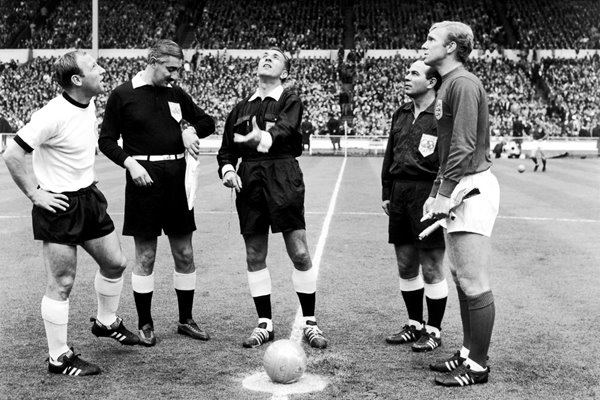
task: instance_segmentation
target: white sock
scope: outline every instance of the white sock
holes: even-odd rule
[[[425,283],[424,286],[425,296],[429,298],[434,300],[446,298],[448,297],[448,287],[446,279],[444,279],[437,283],[431,284]]]
[[[463,346],[460,351],[460,357],[465,359],[469,359],[468,358],[470,352],[471,351]]]
[[[410,319],[409,320],[408,324],[409,326],[413,326],[418,330],[422,330],[423,326],[422,322]]]
[[[67,344],[67,334],[69,311],[69,300],[64,301],[54,300],[44,295],[41,304],[41,315],[43,319],[45,328],[48,345],[50,360],[55,362],[59,356],[70,350]]]
[[[247,270],[247,275],[250,291],[252,297],[257,297],[269,295],[271,294],[271,279],[269,271],[267,268],[261,270],[252,272]]]
[[[465,364],[469,366],[472,371],[478,372],[482,372],[486,370],[487,369],[483,367],[474,361],[468,358],[465,360]]]
[[[306,317],[302,317],[303,319],[303,325],[305,326],[307,325],[307,321],[317,322],[316,321],[316,320],[315,316],[308,316]]]
[[[117,320],[116,312],[118,308],[123,285],[123,278],[122,276],[116,279],[112,279],[102,276],[98,270],[95,275],[94,286],[96,291],[98,303],[97,320],[105,326],[109,326]]]
[[[271,319],[265,318],[259,318],[258,323],[258,324],[265,323],[266,323],[266,329],[271,332],[272,330],[273,332],[273,323]]]
[[[433,333],[434,333],[435,337],[438,338],[441,336],[440,330],[437,328],[429,325],[425,325],[426,332],[430,334]]]
[[[423,289],[425,284],[424,281],[423,276],[419,273],[416,277],[408,279],[399,278],[399,286],[401,291],[414,291],[418,290]]]
[[[314,267],[306,271],[301,271],[294,268],[292,272],[292,280],[295,291],[301,293],[315,293],[317,285],[317,271]]]
[[[132,288],[134,292],[141,293],[150,293],[154,291],[154,275],[153,273],[147,276],[137,275],[132,272],[131,278]]]
[[[190,291],[195,290],[196,282],[196,278],[197,276],[196,271],[187,274],[181,273],[174,271],[173,276],[173,282],[175,290]]]

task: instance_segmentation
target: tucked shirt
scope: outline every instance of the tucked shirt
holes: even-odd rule
[[[484,171],[491,168],[488,100],[485,90],[480,80],[461,65],[442,77],[442,84],[438,92],[434,113],[437,123],[440,163],[440,168],[431,192],[433,198],[438,193],[444,196],[449,197],[462,177]]]
[[[302,154],[302,136],[300,130],[303,108],[300,98],[289,90],[283,88],[277,97],[278,92],[269,94],[262,98],[256,93],[238,103],[229,114],[225,124],[221,147],[218,152],[217,159],[219,166],[219,176],[222,176],[223,167],[229,165],[235,167],[240,157],[244,159],[268,159],[286,157],[296,157]],[[246,135],[252,131],[252,117],[256,117],[257,124],[260,129],[269,132],[273,139],[272,144],[266,153],[260,152],[245,144],[238,144],[233,141],[234,133]]]
[[[434,102],[419,114],[415,120],[414,113],[414,105],[412,101],[403,105],[393,114],[391,127],[382,167],[382,200],[389,200],[394,180],[408,180],[433,182],[439,169],[439,160],[437,144],[437,127],[434,115]]]
[[[185,120],[195,128],[198,137],[203,138],[213,133],[215,125],[213,119],[197,106],[189,95],[176,85],[165,87],[153,86],[144,82],[139,73],[136,77],[113,90],[107,101],[104,118],[101,129],[99,141],[99,148],[106,156],[121,167],[129,155],[153,155],[180,154],[185,150],[181,134],[181,121]],[[123,137],[123,148],[119,147],[117,140]]]
[[[33,172],[41,189],[57,193],[75,191],[91,185],[95,180],[94,168],[97,131],[96,109],[93,101],[88,104],[80,104],[64,93],[48,102],[44,107],[32,114],[31,121],[18,132],[15,140],[26,152],[33,152],[32,160]]]

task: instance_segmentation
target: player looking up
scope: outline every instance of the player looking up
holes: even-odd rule
[[[293,264],[292,281],[301,305],[304,325],[304,337],[312,347],[326,348],[327,342],[316,322],[315,311],[317,272],[313,267],[307,244],[304,214],[304,199],[305,189],[302,172],[296,159],[302,152],[302,136],[300,130],[303,108],[300,98],[289,90],[283,88],[282,83],[290,74],[290,61],[279,48],[271,48],[260,57],[257,70],[258,86],[254,94],[244,99],[235,106],[227,118],[221,147],[218,153],[219,174],[225,186],[237,190],[236,205],[239,217],[241,232],[245,242],[248,280],[258,317],[258,325],[243,343],[243,347],[257,347],[274,338],[270,296],[271,292],[271,278],[266,263],[268,247],[269,226],[274,233],[282,232],[288,254]],[[236,172],[239,158],[243,159]]]

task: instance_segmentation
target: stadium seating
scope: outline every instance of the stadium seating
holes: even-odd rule
[[[600,36],[594,16],[600,15],[600,3],[594,0],[534,0],[524,3],[517,0],[441,0],[432,4],[426,1],[364,0],[323,2],[318,0],[249,0],[243,3],[232,0],[99,0],[99,40],[101,48],[146,48],[154,38],[172,38],[194,49],[257,49],[278,45],[294,55],[293,75],[285,85],[295,87],[304,102],[306,115],[321,132],[331,111],[353,120],[353,132],[360,135],[387,135],[392,112],[403,102],[403,79],[410,60],[396,56],[366,56],[369,49],[419,49],[432,22],[447,19],[458,19],[472,25],[481,57],[470,61],[469,66],[483,81],[489,96],[492,135],[510,135],[517,114],[543,127],[552,135],[574,136],[588,133],[600,115],[599,74],[599,55],[564,60],[551,58],[536,63],[534,50],[567,48],[575,50],[600,48]],[[0,47],[11,45],[35,48],[91,48],[91,2],[74,0],[34,1],[5,0],[1,2]],[[205,54],[184,73],[180,83],[204,109],[216,117],[219,133],[233,104],[253,91],[255,59],[232,58]],[[12,62],[0,65],[0,108],[13,127],[22,127],[31,114],[59,90],[50,77],[51,60],[37,57],[22,66]],[[107,69],[106,86],[109,90],[143,68],[143,59],[104,58],[99,61]],[[298,51],[317,49],[335,50],[350,43],[356,49],[336,60],[297,57]],[[525,50],[519,62],[502,57],[504,47]],[[100,119],[107,93],[97,99]]]

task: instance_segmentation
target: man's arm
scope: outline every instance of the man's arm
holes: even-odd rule
[[[138,186],[149,186],[154,182],[144,167],[131,157],[117,144],[121,134],[119,122],[121,117],[119,112],[121,105],[118,95],[113,91],[109,97],[106,105],[104,117],[98,141],[100,151],[104,154],[116,164],[127,169],[134,182]]]
[[[26,195],[35,206],[42,208],[54,213],[58,210],[64,211],[69,207],[68,197],[62,194],[51,193],[37,187],[37,186],[27,171],[26,158],[28,152],[13,139],[8,144],[3,156],[5,162],[13,180],[24,194]]]
[[[120,123],[120,115],[121,103],[118,95],[113,91],[110,95],[107,101],[104,115],[99,137],[98,143],[100,151],[116,164],[124,168],[124,162],[129,156],[118,144],[121,134]]]
[[[200,143],[199,138],[205,138],[215,132],[215,124],[213,118],[206,114],[204,110],[197,106],[191,97],[180,88],[177,89],[182,91],[180,92],[184,99],[183,103],[182,112],[184,120],[190,123],[190,126],[182,132],[182,138],[184,146],[193,157],[197,158],[200,151]]]
[[[475,83],[467,79],[456,79],[453,91],[453,124],[451,141],[447,159],[442,176],[441,184],[439,188],[439,193],[445,197],[450,197],[455,187],[464,175],[473,156],[475,150],[477,139],[477,120],[479,105],[481,98],[481,94],[477,89]]]

